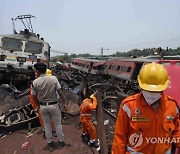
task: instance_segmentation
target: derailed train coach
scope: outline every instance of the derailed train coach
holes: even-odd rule
[[[99,75],[103,73],[102,71],[103,71],[105,61],[101,60],[92,59],[80,58],[76,58],[72,60],[71,68],[76,69],[74,70],[78,70],[84,73],[89,73],[93,75]]]
[[[14,85],[19,85],[17,84],[20,80],[21,82],[26,81],[24,82],[30,81],[34,79],[34,71],[33,67],[34,63],[38,62],[49,63],[50,52],[50,48],[49,44],[42,39],[38,35],[34,34],[36,33],[30,32],[27,28],[19,33],[15,32],[17,33],[6,35],[0,35],[0,83],[6,83]]]
[[[124,89],[127,89],[124,91],[130,91],[128,90],[132,89],[136,92],[138,91],[137,76],[138,75],[141,68],[145,63],[149,63],[153,61],[157,61],[155,59],[141,58],[134,59],[120,58],[114,58],[106,60],[96,60],[81,58],[77,58],[72,61],[72,68],[76,69],[82,72],[87,73],[89,72],[92,75],[100,75],[110,79],[116,79],[113,81],[118,82],[118,85],[123,86]]]
[[[88,71],[93,75],[95,74],[90,72],[95,72],[102,75],[107,76],[110,78],[114,78],[116,83],[117,84],[122,85],[125,90],[126,94],[131,94],[127,92],[135,93],[139,91],[137,80],[137,77],[143,65],[147,64],[148,63],[155,62],[163,64],[167,70],[169,74],[171,79],[171,83],[165,92],[169,95],[173,96],[178,102],[180,106],[180,99],[177,93],[180,89],[179,90],[180,85],[178,86],[179,81],[180,67],[180,60],[175,60],[180,58],[176,56],[172,57],[173,56],[165,56],[163,60],[162,61],[162,57],[158,56],[147,56],[149,57],[131,58],[133,59],[121,58],[116,58],[105,60],[100,60],[93,63],[92,60],[84,59],[80,59],[76,58],[76,60],[72,62],[72,67],[75,63],[77,67],[73,67],[83,72],[87,73],[89,68],[90,69],[92,70]],[[84,66],[86,65],[82,65],[86,62],[86,63],[90,63],[92,64],[91,68],[87,67]]]

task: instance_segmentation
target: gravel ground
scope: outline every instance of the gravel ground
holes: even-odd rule
[[[35,129],[32,133],[33,135],[28,138],[26,138],[28,131],[29,130],[21,130],[11,133],[10,133],[5,136],[0,138],[0,153],[3,154],[29,154],[27,153],[34,154],[44,154],[49,153],[56,154],[60,153],[65,154],[90,154],[97,153],[95,149],[91,149],[81,141],[81,130],[79,127],[79,116],[69,117],[68,118],[67,114],[62,122],[63,126],[63,131],[65,139],[66,144],[63,148],[59,149],[55,149],[53,152],[49,152],[46,140],[42,138],[42,129],[39,127],[35,128]],[[29,142],[29,144],[26,148],[22,148],[23,143],[26,143],[24,142]],[[55,145],[57,146],[57,138],[54,138]]]

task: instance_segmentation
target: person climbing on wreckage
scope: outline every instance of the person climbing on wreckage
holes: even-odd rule
[[[38,114],[39,122],[42,128],[43,132],[43,138],[46,139],[44,126],[42,117],[40,113],[40,110],[38,106],[34,100],[32,95],[31,92],[31,88],[33,87],[30,87],[30,89],[29,100],[32,106],[34,111]],[[54,124],[52,120],[51,122],[52,132],[53,136],[57,136],[56,135]],[[46,75],[51,76],[52,75],[52,71],[49,69],[46,70]],[[35,72],[35,78],[39,77],[38,76],[37,72]]]
[[[96,95],[97,92],[94,93],[88,97],[87,97],[83,100],[81,105],[80,106],[80,120],[82,128],[82,134],[81,136],[83,141],[92,147],[96,148],[98,152],[100,150],[100,146],[98,141],[96,137],[96,130],[92,122],[92,110],[95,110],[97,106],[97,102]]]

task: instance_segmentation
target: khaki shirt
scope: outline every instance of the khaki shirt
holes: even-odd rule
[[[58,90],[62,87],[61,86],[58,80],[55,76],[48,76],[45,74],[43,74],[38,77],[38,78],[33,81],[31,93],[33,95],[37,95],[38,97],[38,101],[43,103],[44,101],[44,103],[58,101],[58,97],[57,90]]]

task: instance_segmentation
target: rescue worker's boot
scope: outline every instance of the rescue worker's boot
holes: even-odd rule
[[[50,144],[49,142],[48,145],[49,152],[51,152],[55,150],[55,146],[53,140]]]
[[[97,140],[95,141],[90,141],[89,143],[90,147],[99,148],[100,146],[99,142]]]
[[[67,144],[63,141],[58,141],[58,149],[64,148],[63,147]]]
[[[87,134],[83,134],[81,135],[82,139],[82,141],[87,143],[91,140],[90,139],[88,132]]]

